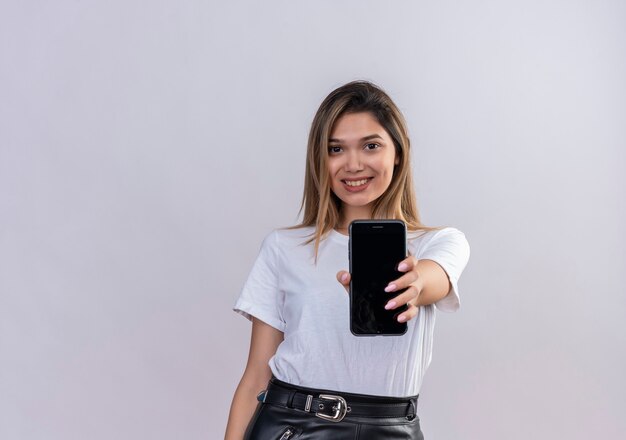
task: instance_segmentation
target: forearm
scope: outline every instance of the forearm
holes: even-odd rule
[[[419,260],[417,264],[417,268],[419,275],[419,282],[421,285],[421,291],[417,299],[417,306],[423,306],[432,304],[444,298],[449,292],[452,286],[446,273],[440,265],[434,261],[425,259],[426,260]]]
[[[244,377],[239,384],[235,392],[231,406],[225,436],[225,440],[242,440],[246,429],[253,415],[258,403],[256,397],[261,390],[265,387],[266,383],[260,385],[252,381],[248,380]]]
[[[235,392],[231,406],[225,437],[226,440],[241,440],[258,404],[256,397],[267,385],[272,376],[271,370],[268,364],[269,360],[276,352],[278,345],[283,341],[284,333],[253,317],[250,351],[247,365],[241,380]]]

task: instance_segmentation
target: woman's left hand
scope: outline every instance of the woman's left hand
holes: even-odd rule
[[[405,322],[410,320],[417,316],[419,310],[417,301],[423,289],[423,282],[417,269],[418,261],[414,256],[410,256],[400,262],[398,266],[398,271],[405,273],[397,279],[390,282],[384,291],[391,294],[406,288],[406,290],[398,295],[390,299],[385,307],[388,310],[393,310],[406,304],[409,308],[397,318],[398,322]],[[350,273],[346,271],[339,271],[337,274],[337,280],[343,285],[348,293],[351,278]]]

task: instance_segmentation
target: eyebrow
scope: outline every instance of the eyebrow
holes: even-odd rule
[[[361,142],[368,141],[366,140],[378,139],[383,140],[383,139],[380,135],[376,134],[372,134],[364,137],[359,140]],[[343,141],[341,139],[331,138],[327,141],[331,142],[340,143]]]

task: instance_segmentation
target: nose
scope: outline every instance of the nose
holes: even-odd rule
[[[358,172],[363,170],[362,158],[358,151],[352,151],[346,155],[346,161],[345,168],[346,172]]]

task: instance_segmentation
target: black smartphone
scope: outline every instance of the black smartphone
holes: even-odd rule
[[[389,311],[384,308],[388,301],[407,289],[391,292],[384,292],[385,287],[392,281],[404,275],[396,269],[399,263],[407,257],[407,250],[406,226],[402,220],[354,220],[349,227],[349,261],[351,277],[350,288],[350,324],[351,332],[357,336],[392,335],[401,335],[407,332],[407,322],[401,323],[397,321],[398,315],[408,309],[405,305]]]

